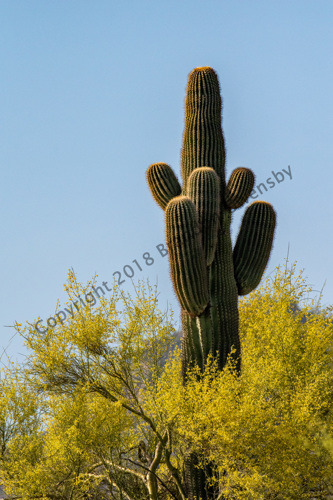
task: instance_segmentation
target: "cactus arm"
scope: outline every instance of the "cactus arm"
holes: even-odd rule
[[[245,295],[251,292],[259,283],[266,267],[271,250],[276,222],[276,215],[274,210],[270,204],[265,202],[253,202],[247,209],[244,215],[233,253],[234,271],[236,281],[239,295]]]
[[[197,365],[202,368],[205,361],[202,355],[202,349],[199,331],[196,321],[196,318],[191,317],[186,311],[182,310],[181,312],[182,328],[182,341],[181,345],[182,357],[182,372],[183,380],[185,383],[188,368],[193,367]]]
[[[202,167],[194,170],[188,178],[187,187],[188,195],[195,205],[202,234],[202,242],[207,266],[210,266],[214,258],[216,247],[218,241],[219,223],[220,199],[220,184],[219,177],[213,169],[208,167]]]
[[[160,207],[164,210],[171,199],[181,194],[181,187],[176,176],[170,166],[164,163],[158,163],[150,165],[148,169],[146,175],[148,184],[153,197]]]
[[[194,317],[199,315],[204,311],[209,301],[209,295],[207,273],[203,250],[201,241],[201,237],[198,220],[195,207],[189,197],[179,196],[172,199],[167,206],[165,211],[166,229],[166,240],[168,248],[172,280],[176,294],[182,308],[190,315]]]
[[[251,193],[254,185],[255,177],[251,170],[243,167],[237,167],[232,173],[229,180],[226,188],[225,199],[226,206],[230,209],[236,209],[242,206],[246,201]]]

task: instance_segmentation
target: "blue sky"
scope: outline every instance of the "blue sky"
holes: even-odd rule
[[[73,267],[80,281],[85,282],[97,272],[99,282],[112,283],[113,274],[130,264],[135,270],[134,280],[147,277],[154,283],[158,280],[162,309],[169,303],[178,311],[169,276],[168,260],[159,254],[155,246],[165,242],[163,213],[151,197],[145,179],[146,168],[153,162],[167,162],[179,175],[185,92],[188,73],[196,66],[212,66],[219,75],[223,99],[223,126],[227,149],[227,177],[237,165],[252,168],[262,192],[259,198],[274,204],[278,218],[276,236],[267,274],[283,262],[289,249],[290,261],[297,260],[314,289],[320,290],[325,282],[323,304],[333,304],[333,238],[331,228],[333,217],[332,189],[333,183],[333,34],[333,3],[329,0],[260,1],[222,0],[115,1],[57,0],[2,0],[0,4],[1,182],[1,229],[2,238],[0,347],[14,357],[24,353],[22,342],[17,336],[12,340],[13,329],[3,326],[53,316],[57,299],[63,304],[67,299],[63,288],[68,269]],[[237,234],[243,209],[234,214],[233,239]],[[142,255],[148,251],[155,260],[151,266],[145,265]],[[280,181],[272,189],[267,181],[275,172]],[[129,278],[123,287],[132,290]]]

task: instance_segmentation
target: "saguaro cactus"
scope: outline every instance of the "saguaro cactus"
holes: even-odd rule
[[[220,368],[224,366],[232,347],[236,350],[236,357],[240,359],[240,346],[238,330],[238,295],[246,295],[259,284],[270,254],[275,226],[275,212],[270,204],[258,201],[250,204],[245,213],[235,246],[233,251],[230,235],[231,211],[240,207],[245,203],[253,188],[255,174],[249,169],[241,167],[233,171],[227,184],[225,180],[225,155],[224,140],[221,125],[221,110],[222,106],[218,79],[214,70],[210,66],[193,69],[189,76],[185,106],[185,127],[181,157],[182,189],[171,167],[164,163],[154,163],[147,170],[147,180],[154,199],[165,211],[166,235],[173,285],[182,309],[183,338],[182,343],[184,377],[188,367],[194,363],[203,368],[208,354],[217,355]]]
[[[211,67],[201,67],[193,70],[189,75],[185,105],[185,126],[181,156],[181,171],[183,183],[182,188],[169,165],[162,163],[152,164],[147,171],[147,179],[153,197],[165,212],[166,235],[173,285],[181,307],[183,333],[182,348],[183,376],[185,382],[187,369],[196,364],[203,370],[208,354],[217,357],[219,368],[223,368],[233,348],[240,369],[240,344],[238,326],[238,295],[246,295],[259,284],[271,251],[276,219],[275,212],[270,204],[258,201],[250,204],[245,213],[234,249],[231,242],[230,229],[232,210],[239,208],[245,203],[254,186],[254,173],[249,169],[241,167],[234,170],[226,184],[225,177],[225,151],[221,120],[222,105],[218,77]],[[189,492],[189,498],[210,498],[202,491],[198,493]],[[197,481],[192,477],[192,483]]]

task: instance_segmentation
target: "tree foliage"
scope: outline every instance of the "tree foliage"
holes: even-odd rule
[[[43,333],[37,332],[32,325],[18,328],[26,340],[29,355],[25,366],[7,368],[1,377],[0,410],[0,476],[6,490],[13,498],[151,500],[184,500],[184,458],[191,452],[202,458],[201,467],[214,463],[213,479],[218,485],[219,499],[283,500],[326,499],[333,493],[333,348],[332,307],[322,309],[309,301],[310,289],[295,266],[277,269],[276,275],[240,302],[240,330],[242,345],[242,373],[237,375],[232,359],[221,373],[210,359],[204,373],[193,370],[185,387],[181,378],[180,356],[176,344],[172,314],[168,317],[158,309],[156,289],[140,283],[133,298],[115,286],[108,299],[102,298],[96,309],[86,305],[71,319]],[[67,287],[70,300],[90,291],[93,282],[83,287],[70,272]]]
[[[57,498],[61,499],[100,498],[134,499],[165,498],[172,494],[173,482],[169,478],[177,474],[170,462],[168,429],[158,417],[158,407],[152,416],[146,410],[146,405],[154,406],[154,397],[167,355],[175,341],[175,330],[172,323],[172,312],[169,318],[158,310],[156,289],[142,283],[137,286],[134,298],[114,286],[109,299],[101,298],[100,304],[94,309],[88,304],[79,310],[71,320],[56,325],[43,333],[32,325],[25,328],[18,327],[30,352],[24,370],[25,382],[31,398],[34,393],[41,394],[41,411],[35,433],[18,432],[8,444],[6,456],[2,463],[2,476],[8,492],[23,498]],[[83,287],[70,271],[67,286],[70,302],[91,290],[93,282]],[[162,459],[170,465],[157,476],[156,470],[162,467]]]
[[[220,374],[212,362],[203,375],[193,374],[186,388],[178,394],[179,400],[174,402],[177,413],[177,431],[207,460],[217,464],[216,479],[220,486],[221,498],[250,499],[286,499],[327,498],[333,487],[333,457],[332,452],[333,418],[332,406],[333,398],[333,327],[331,307],[321,310],[310,301],[295,311],[295,304],[302,304],[311,291],[300,273],[297,277],[294,267],[278,269],[276,275],[240,303],[242,354],[242,376],[237,376],[231,364]]]

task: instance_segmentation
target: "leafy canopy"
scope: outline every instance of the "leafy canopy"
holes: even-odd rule
[[[270,498],[286,499],[327,498],[333,489],[333,456],[332,452],[333,422],[333,333],[332,306],[322,310],[309,298],[311,292],[300,272],[298,276],[294,265],[290,268],[277,268],[276,275],[240,302],[240,329],[242,348],[242,373],[238,377],[231,363],[222,373],[217,372],[214,362],[210,362],[204,375],[193,373],[186,387],[179,391],[176,398],[169,395],[166,400],[171,401],[177,433],[204,457],[204,461],[214,463],[217,467],[215,480],[219,482],[221,495],[225,498],[250,499],[256,500]],[[303,304],[300,309],[296,304]]]
[[[310,300],[311,290],[301,273],[296,274],[296,265],[277,268],[276,274],[240,302],[240,330],[242,346],[242,371],[238,376],[231,361],[223,372],[218,372],[213,359],[209,360],[204,375],[193,369],[185,387],[181,379],[180,359],[171,312],[169,318],[158,309],[156,289],[142,283],[137,287],[134,298],[114,287],[109,298],[103,298],[95,309],[86,305],[71,319],[42,334],[30,326],[18,329],[25,338],[29,352],[27,363],[20,368],[7,369],[1,380],[0,432],[1,448],[0,476],[8,493],[21,498],[97,499],[155,500],[184,499],[184,458],[191,450],[202,458],[202,465],[214,463],[213,480],[218,483],[219,499],[281,500],[324,499],[333,493],[333,391],[333,332],[332,307],[322,308]],[[70,300],[90,291],[92,283],[83,288],[70,272],[67,288]]]

